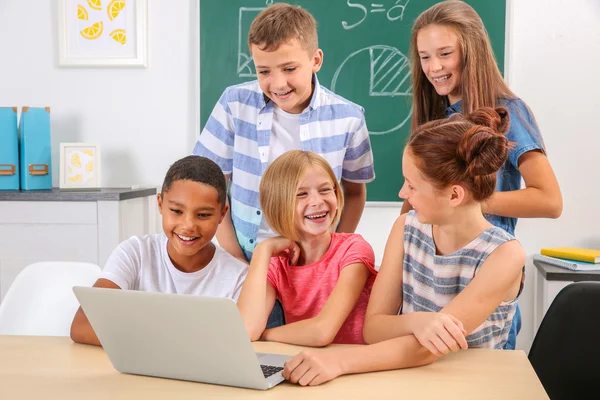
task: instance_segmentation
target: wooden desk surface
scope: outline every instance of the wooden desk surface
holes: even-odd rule
[[[196,400],[217,398],[264,399],[308,399],[312,400],[325,399],[339,400],[348,398],[367,399],[469,399],[549,399],[523,351],[469,350],[447,356],[428,366],[417,368],[340,377],[319,387],[302,387],[285,382],[267,391],[259,391],[198,383],[123,374],[115,370],[103,350],[99,347],[75,344],[67,337],[0,336],[0,399],[75,399],[79,400],[96,399],[116,400],[121,399],[192,399]],[[296,354],[300,347],[274,343],[255,343],[256,351]]]

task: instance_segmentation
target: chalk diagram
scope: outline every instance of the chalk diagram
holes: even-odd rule
[[[253,60],[249,53],[249,49],[247,47],[247,36],[251,24],[254,19],[265,7],[242,7],[239,9],[238,22],[238,56],[237,71],[238,77],[257,77],[256,73],[252,66]],[[274,0],[266,0],[266,6],[272,4]]]
[[[382,135],[396,131],[406,124],[412,114],[412,108],[410,102],[412,98],[412,88],[410,84],[410,66],[407,57],[400,51],[394,47],[385,45],[374,45],[357,50],[352,53],[340,64],[333,77],[331,85],[331,91],[344,96],[344,88],[350,86],[359,88],[362,96],[370,96],[369,104],[373,103],[373,98],[379,97],[386,98],[386,103],[390,101],[389,98],[399,98],[397,106],[393,109],[398,110],[398,115],[391,127],[383,127],[379,126],[374,130],[368,132],[373,135]],[[368,87],[365,79],[356,78],[366,75],[364,69],[367,60],[369,68]],[[348,97],[359,104],[366,102],[355,96]],[[385,115],[388,120],[389,116]]]
[[[238,30],[238,56],[237,71],[238,77],[256,77],[256,74],[252,67],[252,58],[247,50],[247,45],[246,36],[241,32],[248,32],[248,28],[244,30],[244,26],[249,26],[254,17],[265,8],[252,8],[242,7],[239,9]]]

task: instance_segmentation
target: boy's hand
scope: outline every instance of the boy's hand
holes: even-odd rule
[[[281,236],[277,237],[271,238],[263,242],[263,246],[267,247],[269,252],[270,252],[271,256],[288,256],[289,258],[290,265],[296,265],[297,262],[300,255],[300,249],[298,245],[293,241]]]
[[[300,353],[293,358],[285,362],[284,369],[281,374],[284,378],[292,383],[297,383],[302,386],[316,386],[331,380],[342,374],[341,364],[336,352],[331,350],[307,350]]]
[[[440,312],[418,312],[418,321],[413,329],[413,333],[422,346],[426,347],[431,353],[437,356],[441,356],[447,354],[451,351],[455,352],[461,349],[467,349],[466,332],[461,321],[452,315]]]

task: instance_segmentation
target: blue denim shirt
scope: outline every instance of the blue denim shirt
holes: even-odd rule
[[[521,175],[518,168],[518,160],[524,153],[534,150],[544,150],[543,142],[537,125],[531,112],[523,101],[518,98],[513,99],[500,99],[497,104],[504,106],[508,109],[510,120],[510,127],[506,136],[509,141],[513,143],[513,146],[509,152],[508,159],[504,166],[498,173],[497,178],[496,191],[512,191],[521,189]],[[505,217],[494,215],[486,215],[487,220],[494,225],[503,229],[513,236],[518,218]],[[461,113],[461,100],[446,109],[445,117],[448,117],[455,113]]]

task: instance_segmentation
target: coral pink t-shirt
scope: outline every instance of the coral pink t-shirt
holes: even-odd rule
[[[276,290],[276,294],[283,307],[286,323],[291,323],[311,318],[317,316],[336,285],[342,270],[347,266],[357,263],[364,263],[371,273],[355,306],[341,327],[332,343],[359,344],[364,344],[362,333],[365,314],[371,290],[377,273],[374,268],[374,253],[372,247],[359,234],[341,233],[334,233],[328,250],[320,260],[312,264],[301,266],[290,266],[288,257],[271,257],[267,278],[268,283]]]

